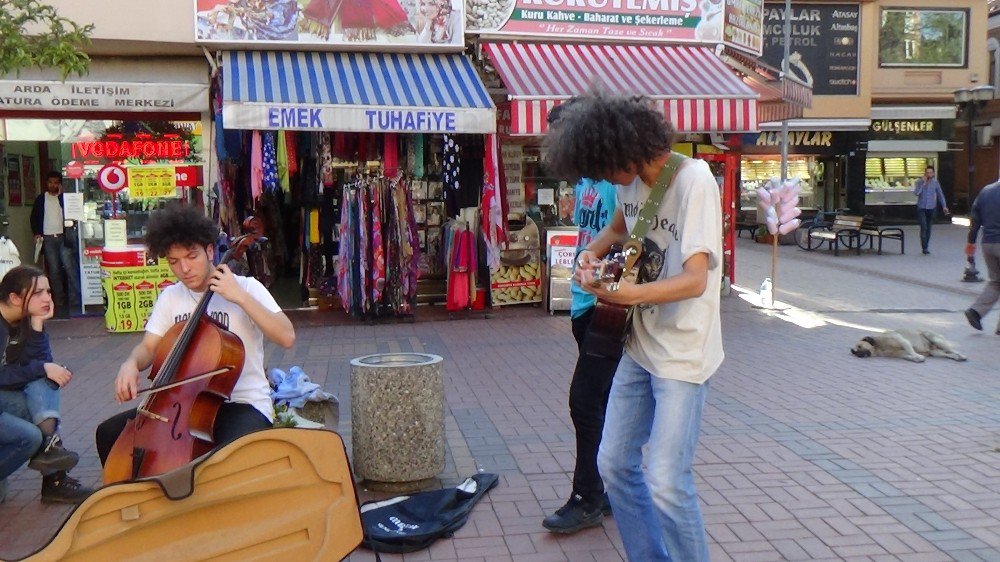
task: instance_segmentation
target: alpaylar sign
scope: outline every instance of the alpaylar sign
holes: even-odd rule
[[[492,36],[497,35],[527,37],[553,37],[637,41],[717,44],[723,43],[760,56],[763,46],[763,0],[466,0],[467,32]]]

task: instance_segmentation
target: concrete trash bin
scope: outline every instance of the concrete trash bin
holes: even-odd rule
[[[352,454],[355,474],[364,480],[367,487],[374,490],[404,492],[419,490],[430,485],[443,469],[445,461],[443,359],[436,355],[420,353],[389,353],[364,356],[351,360],[351,400]]]

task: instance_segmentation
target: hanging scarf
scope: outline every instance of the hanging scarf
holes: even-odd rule
[[[263,142],[263,163],[263,189],[270,192],[278,190],[278,169],[276,153],[276,133],[273,131],[266,131],[262,134]]]
[[[330,134],[331,133],[321,133],[321,149],[320,153],[321,165],[321,182],[324,187],[333,187],[335,180],[335,176],[333,166],[333,157]]]
[[[251,139],[250,187],[252,200],[257,200],[263,192],[264,170],[261,134],[259,131],[253,131]]]
[[[276,159],[278,184],[285,193],[290,192],[289,173],[289,164],[287,146],[285,139],[285,131],[280,131],[277,133],[276,152]]]
[[[383,164],[384,173],[387,178],[395,178],[399,173],[398,134],[394,133],[384,133]]]
[[[496,134],[487,135],[485,155],[483,189],[481,201],[481,220],[486,249],[486,262],[492,272],[500,268],[500,258],[501,244],[506,241],[505,218],[503,214],[502,192],[498,188],[500,172],[497,158],[498,148],[498,143]]]

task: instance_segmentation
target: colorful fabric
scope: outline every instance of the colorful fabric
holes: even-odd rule
[[[264,168],[261,135],[259,131],[252,132],[251,145],[250,181],[251,195],[253,200],[257,200],[263,192]]]
[[[320,159],[321,163],[321,182],[324,187],[333,187],[335,180],[335,175],[333,167],[333,156],[330,133],[320,133],[321,139]]]
[[[278,183],[282,191],[287,193],[290,191],[289,170],[289,163],[287,147],[285,139],[285,131],[279,131],[276,145],[276,156]]]
[[[263,188],[267,191],[274,191],[278,189],[278,169],[276,149],[276,133],[273,131],[266,131],[262,134],[263,142],[262,156],[263,176]]]

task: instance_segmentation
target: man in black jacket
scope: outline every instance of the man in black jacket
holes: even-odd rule
[[[63,308],[63,314],[68,315],[67,305],[72,309],[79,309],[81,301],[79,270],[77,265],[76,244],[72,221],[65,221],[62,188],[62,176],[59,172],[53,171],[47,174],[46,191],[36,198],[31,216],[31,226],[36,240],[42,240],[48,277],[51,281],[53,297],[57,306]]]

